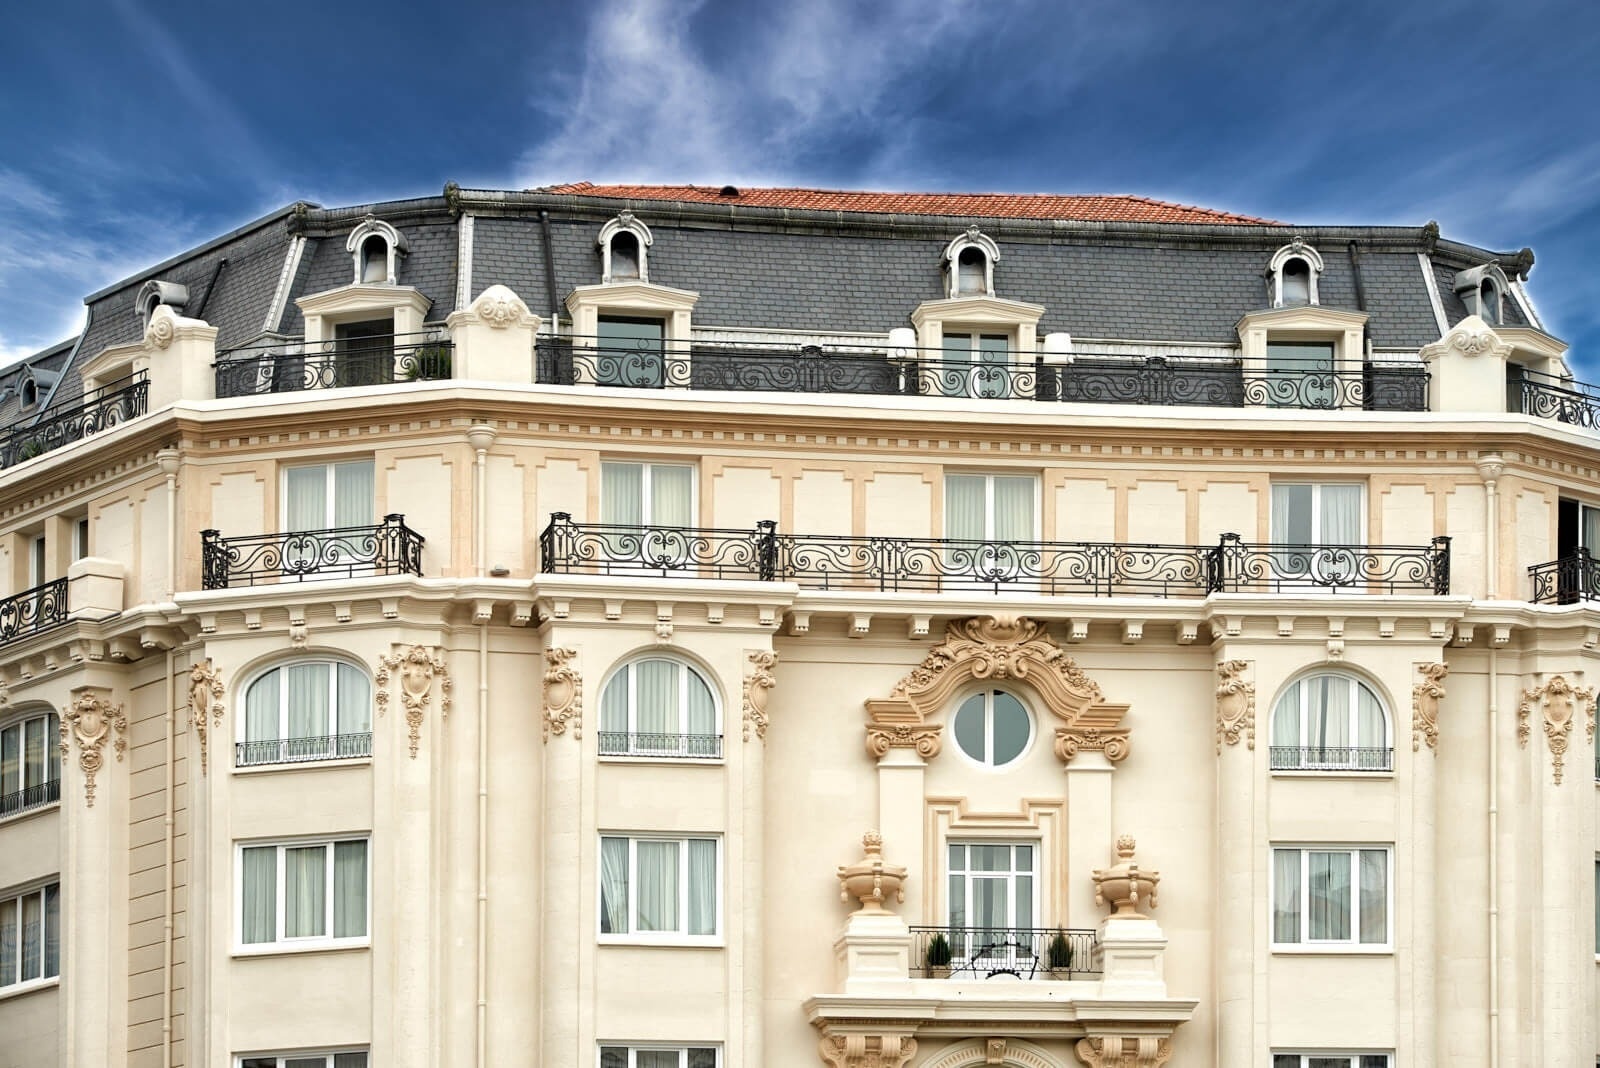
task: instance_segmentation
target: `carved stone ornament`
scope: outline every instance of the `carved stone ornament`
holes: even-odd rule
[[[848,1033],[827,1035],[820,1041],[819,1050],[823,1062],[831,1068],[901,1068],[914,1057],[917,1049],[917,1041],[908,1034],[892,1033],[873,1034]]]
[[[545,651],[547,667],[544,677],[544,699],[543,736],[546,741],[551,734],[564,734],[570,722],[575,740],[581,738],[582,679],[573,661],[577,654],[576,650],[568,648],[550,648]]]
[[[1243,736],[1247,749],[1253,750],[1255,734],[1255,684],[1244,676],[1253,666],[1252,662],[1243,660],[1228,660],[1217,664],[1218,685],[1216,692],[1216,752],[1221,753],[1224,745],[1237,745]]]
[[[1160,1068],[1170,1059],[1172,1051],[1170,1038],[1150,1035],[1124,1036],[1103,1036],[1095,1035],[1078,1040],[1074,1047],[1077,1057],[1089,1068]]]
[[[472,312],[493,329],[502,330],[521,322],[531,314],[525,303],[507,286],[496,284],[487,288],[471,305]]]
[[[118,762],[122,761],[126,748],[127,720],[122,706],[112,704],[103,691],[79,690],[63,711],[59,727],[61,756],[70,756],[70,740],[76,740],[79,752],[79,766],[84,776],[86,807],[93,807],[96,793],[96,776],[103,766],[103,748],[106,740],[114,735],[113,748]]]
[[[743,741],[748,742],[753,731],[758,739],[764,740],[769,721],[767,709],[769,694],[776,682],[773,669],[779,658],[775,652],[767,650],[748,650],[746,656],[750,669],[743,679]]]
[[[1067,763],[1081,750],[1100,750],[1111,763],[1121,762],[1129,752],[1129,731],[1120,724],[1129,706],[1105,703],[1099,686],[1085,675],[1063,649],[1051,639],[1042,623],[1022,617],[1002,615],[949,622],[944,640],[930,649],[921,664],[896,684],[888,698],[867,700],[867,750],[879,760],[893,748],[911,748],[924,758],[936,756],[941,748],[942,724],[930,721],[945,712],[955,694],[969,683],[1012,680],[1034,691],[1047,709],[1065,723],[1056,730],[1055,753]]]
[[[219,672],[213,668],[210,658],[193,665],[190,672],[189,693],[190,719],[199,740],[202,774],[207,771],[208,718],[220,729],[224,708],[221,700],[224,689]]]
[[[168,305],[160,304],[153,310],[146,328],[144,339],[146,345],[163,350],[170,347],[176,336],[177,316]]]
[[[1438,737],[1437,721],[1439,702],[1446,694],[1442,682],[1450,670],[1445,663],[1417,664],[1417,669],[1423,679],[1413,686],[1413,751],[1419,751],[1424,740],[1430,749],[1436,749]]]
[[[1116,918],[1144,918],[1139,909],[1142,903],[1154,908],[1157,903],[1156,893],[1160,878],[1159,872],[1140,869],[1133,859],[1136,844],[1134,838],[1124,834],[1116,842],[1117,863],[1110,868],[1094,870],[1092,877],[1095,883],[1095,904],[1113,906],[1112,916]]]
[[[441,714],[447,716],[451,702],[450,691],[451,683],[445,663],[425,646],[413,644],[408,650],[383,656],[375,676],[378,687],[376,698],[379,715],[385,714],[389,705],[392,681],[398,677],[402,705],[408,726],[410,758],[415,759],[418,753],[422,723],[434,686],[435,678],[439,681]]]
[[[1542,686],[1526,690],[1518,709],[1518,741],[1525,747],[1531,734],[1530,717],[1535,710],[1542,711],[1543,729],[1552,758],[1553,782],[1558,785],[1563,782],[1565,757],[1578,702],[1583,703],[1588,737],[1593,740],[1594,692],[1592,688],[1576,688],[1562,675],[1555,675]]]
[[[1442,338],[1422,348],[1419,354],[1424,363],[1430,363],[1439,356],[1454,352],[1469,357],[1488,355],[1508,355],[1512,348],[1498,337],[1492,329],[1482,320],[1474,316],[1464,320]]]
[[[847,902],[854,898],[860,901],[862,907],[857,914],[885,914],[884,902],[892,895],[898,904],[905,901],[903,887],[907,874],[906,867],[886,865],[882,857],[882,836],[876,831],[867,831],[862,838],[864,855],[862,860],[850,866],[840,866],[837,870],[841,900]]]

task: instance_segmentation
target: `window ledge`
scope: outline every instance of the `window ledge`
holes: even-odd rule
[[[0,1001],[33,993],[43,990],[58,988],[60,984],[60,975],[43,979],[35,980],[30,980],[4,987],[0,987]]]
[[[1395,771],[1356,771],[1344,769],[1313,770],[1309,769],[1269,769],[1273,778],[1296,779],[1378,780],[1394,780]]]
[[[258,957],[283,956],[371,950],[371,939],[364,938],[358,940],[336,941],[316,941],[308,940],[304,943],[281,942],[234,946],[231,956],[236,959]]]
[[[1275,944],[1270,947],[1273,955],[1294,956],[1324,956],[1393,958],[1395,954],[1392,946],[1355,945],[1350,946],[1334,945],[1289,945]]]
[[[726,760],[718,758],[665,757],[636,754],[603,754],[597,757],[599,763],[608,764],[657,765],[720,766],[726,766]]]
[[[671,936],[660,938],[643,939],[630,935],[602,935],[597,935],[597,943],[602,946],[619,946],[652,949],[712,949],[719,950],[725,948],[725,941],[719,936],[712,938],[695,938],[684,936]]]
[[[303,770],[312,770],[333,767],[352,767],[371,766],[372,757],[356,757],[324,760],[257,764],[240,766],[234,765],[233,773],[237,775],[250,775],[264,773]]]
[[[61,804],[59,799],[21,811],[0,817],[0,827],[46,812],[58,810]]]

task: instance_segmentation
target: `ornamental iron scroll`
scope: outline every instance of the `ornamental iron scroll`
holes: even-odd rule
[[[575,739],[581,739],[582,680],[574,662],[578,651],[568,648],[550,648],[545,651],[547,667],[544,677],[543,737],[546,742],[551,734],[564,734],[570,722]]]
[[[1217,754],[1221,754],[1224,745],[1237,745],[1243,735],[1247,749],[1253,750],[1255,737],[1255,684],[1244,676],[1253,666],[1253,662],[1242,660],[1228,660],[1217,664],[1218,686],[1216,692],[1216,740]]]
[[[778,654],[769,650],[748,650],[746,656],[750,669],[743,679],[743,740],[748,743],[753,732],[759,740],[764,741],[769,721],[767,706],[769,695],[776,682],[773,669],[778,660]]]
[[[79,766],[84,776],[86,807],[93,807],[96,794],[96,776],[103,766],[103,747],[107,739],[114,736],[113,747],[117,761],[121,762],[127,747],[126,736],[128,725],[123,706],[112,704],[104,691],[82,689],[75,692],[72,700],[63,710],[59,727],[61,756],[70,756],[70,740],[76,740],[79,752]]]
[[[208,657],[205,661],[195,663],[190,670],[189,693],[190,720],[196,732],[200,746],[202,775],[207,771],[208,717],[220,729],[224,708],[221,698],[224,690],[220,675]]]
[[[1023,617],[1004,615],[953,621],[947,625],[945,639],[930,649],[921,664],[895,684],[888,698],[867,700],[867,749],[879,760],[892,748],[910,748],[926,759],[940,752],[942,724],[930,721],[947,707],[960,690],[973,682],[1013,681],[1034,691],[1046,708],[1065,723],[1056,731],[1055,752],[1067,763],[1081,750],[1099,750],[1114,764],[1128,756],[1130,731],[1120,725],[1129,705],[1105,703],[1102,691],[1050,637],[1043,623]]]
[[[1439,702],[1446,694],[1442,682],[1449,672],[1448,666],[1442,662],[1418,664],[1417,669],[1423,680],[1413,685],[1413,751],[1419,751],[1424,741],[1430,749],[1437,749],[1438,733],[1437,721]]]
[[[1594,692],[1592,688],[1575,687],[1562,675],[1555,675],[1544,684],[1526,690],[1518,708],[1518,739],[1525,748],[1531,736],[1530,717],[1535,710],[1541,711],[1543,729],[1552,759],[1553,783],[1559,785],[1563,782],[1565,758],[1578,703],[1582,702],[1586,719],[1586,735],[1592,741],[1594,732]]]
[[[382,657],[375,678],[377,685],[376,703],[380,716],[388,709],[392,682],[396,677],[399,681],[401,701],[407,722],[410,758],[416,759],[420,744],[420,732],[435,680],[439,682],[441,715],[448,716],[451,700],[450,694],[451,682],[446,665],[441,658],[422,645],[412,645],[407,651],[393,653]]]

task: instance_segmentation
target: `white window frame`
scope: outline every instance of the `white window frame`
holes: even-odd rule
[[[7,792],[0,782],[0,797],[9,796],[11,792],[24,792],[32,787],[60,781],[61,773],[59,743],[59,716],[52,708],[28,712],[0,721],[0,754],[3,754],[3,735],[13,729],[17,730],[17,791]],[[26,780],[26,743],[29,723],[42,722],[44,737],[44,777],[39,783],[29,784]],[[27,807],[20,807],[13,813],[0,812],[0,820],[7,820],[59,805],[59,791],[56,799]]]
[[[1394,1061],[1392,1052],[1379,1050],[1358,1051],[1342,1050],[1274,1050],[1271,1055],[1273,1068],[1277,1068],[1277,1059],[1281,1057],[1295,1057],[1299,1059],[1296,1068],[1309,1068],[1309,1059],[1347,1058],[1346,1068],[1362,1068],[1362,1058],[1381,1057],[1385,1058],[1385,1068],[1393,1068]]]
[[[12,977],[0,975],[0,999],[59,983],[61,965],[65,952],[65,928],[68,918],[61,894],[59,874],[45,880],[0,891],[0,905],[11,904],[16,909],[17,939]],[[38,897],[40,914],[39,933],[39,946],[40,976],[25,980],[20,977],[24,958],[23,941],[22,902],[29,897]],[[55,974],[45,974],[45,936],[47,909],[45,895],[53,886],[56,890],[57,896],[58,931],[56,969]]]
[[[975,227],[969,227],[966,231],[949,242],[942,253],[946,277],[946,293],[948,298],[957,299],[995,296],[994,272],[1001,255],[997,243]],[[984,257],[984,285],[980,292],[964,292],[960,290],[959,262],[961,254],[968,249],[975,249]]]
[[[1324,262],[1315,248],[1296,237],[1292,242],[1278,249],[1269,260],[1268,267],[1271,289],[1271,307],[1276,308],[1285,307],[1283,288],[1283,273],[1286,266],[1291,260],[1300,260],[1306,264],[1309,272],[1308,287],[1308,302],[1304,304],[1286,305],[1292,307],[1318,306],[1320,302],[1319,293],[1319,281],[1324,269]]]
[[[641,468],[641,504],[642,525],[647,527],[656,525],[654,514],[653,487],[656,468],[675,468],[689,471],[689,497],[690,527],[695,525],[699,510],[698,470],[697,465],[667,462],[630,460],[604,460],[601,464],[601,480],[606,479],[606,467],[625,466]],[[612,522],[601,515],[601,522],[608,525]]]
[[[408,253],[408,243],[402,234],[392,225],[370,214],[351,231],[347,239],[347,252],[352,255],[354,272],[352,282],[356,285],[397,284],[398,258]],[[363,281],[363,253],[366,242],[375,236],[385,243],[385,280],[381,283]]]
[[[1025,479],[1031,481],[1033,492],[1030,540],[1041,541],[1042,505],[1041,480],[1037,474],[1019,474],[1008,472],[945,470],[941,491],[944,495],[944,503],[948,502],[949,479],[954,478],[982,478],[984,482],[984,537],[980,540],[988,542],[997,540],[995,533],[995,478]],[[950,515],[947,506],[944,515],[944,536],[947,540],[952,537],[949,532]]]
[[[367,1056],[367,1068],[371,1068],[372,1062],[369,1048],[361,1045],[345,1048],[325,1048],[307,1051],[293,1051],[237,1054],[232,1061],[234,1068],[242,1068],[247,1061],[273,1060],[276,1068],[284,1068],[285,1062],[321,1058],[325,1068],[333,1068],[336,1057],[354,1054],[363,1054]]]
[[[374,863],[371,833],[323,837],[236,841],[234,851],[234,889],[232,900],[235,955],[267,955],[298,951],[369,947],[371,943]],[[324,846],[327,858],[324,867],[324,930],[329,933],[316,936],[285,937],[284,933],[286,898],[284,883],[286,875],[285,849]],[[365,935],[336,937],[331,934],[334,923],[334,845],[355,841],[366,844],[366,900]],[[275,848],[274,940],[265,942],[245,942],[243,935],[243,856],[245,849]]]
[[[287,526],[289,471],[322,468],[325,472],[324,482],[325,488],[323,513],[325,525],[312,530],[341,529],[334,525],[338,499],[335,467],[363,464],[373,468],[374,499],[370,503],[370,512],[373,517],[372,526],[381,525],[382,519],[377,516],[376,495],[376,468],[374,458],[368,457],[337,459],[307,464],[301,463],[281,465],[279,471],[279,526],[284,529],[279,533],[290,533]]]
[[[597,841],[595,890],[597,939],[600,944],[643,944],[701,946],[720,946],[724,944],[725,916],[725,862],[724,839],[721,834],[667,834],[609,831],[599,833],[598,839],[623,839],[628,842],[627,909],[629,931],[624,933],[608,933],[600,930],[604,914],[603,887],[599,846]],[[678,929],[674,931],[654,931],[642,932],[637,930],[637,893],[639,885],[636,845],[641,842],[670,842],[679,845]],[[715,869],[713,883],[715,893],[714,930],[711,935],[691,935],[686,932],[687,924],[689,868],[687,843],[692,840],[711,841],[715,843]]]
[[[637,1054],[643,1052],[674,1052],[680,1054],[680,1068],[687,1065],[688,1051],[693,1050],[710,1050],[714,1055],[716,1068],[720,1068],[723,1062],[721,1045],[716,1043],[691,1043],[673,1044],[651,1043],[631,1043],[615,1041],[603,1041],[597,1043],[595,1062],[597,1066],[601,1064],[605,1049],[621,1049],[627,1052],[627,1068],[636,1068]]]
[[[1270,749],[1279,747],[1276,735],[1277,715],[1281,705],[1293,692],[1298,699],[1296,748],[1305,752],[1316,748],[1308,738],[1310,687],[1304,685],[1316,678],[1338,677],[1349,681],[1348,738],[1359,741],[1359,688],[1364,688],[1375,700],[1383,718],[1383,735],[1381,748],[1388,750],[1391,767],[1388,771],[1362,771],[1362,775],[1393,775],[1394,723],[1391,709],[1376,688],[1360,677],[1348,671],[1317,670],[1298,676],[1286,685],[1272,707],[1268,730],[1270,763]],[[1290,767],[1271,766],[1275,773],[1294,772],[1361,771],[1348,763],[1308,762]],[[1363,747],[1354,745],[1347,748],[1358,749]]]
[[[89,543],[90,529],[88,516],[79,516],[72,520],[71,541],[71,557],[74,562],[89,556]]]
[[[1007,890],[1008,912],[1012,918],[1008,929],[1041,929],[1041,896],[1040,862],[1043,843],[1038,839],[988,838],[973,838],[961,836],[947,840],[944,847],[945,887],[945,926],[951,925],[951,902],[948,898],[950,880],[960,873],[962,879],[964,896],[962,929],[969,930],[976,929],[972,906],[973,874],[989,880],[1003,873],[977,872],[970,865],[970,853],[965,855],[967,866],[959,872],[950,867],[950,851],[952,847],[1009,847],[1025,846],[1031,849],[1032,865],[1031,869],[1032,887],[1031,914],[1025,923],[1019,923],[1016,913],[1016,876],[1023,873],[1017,871],[1013,852],[1012,868],[1004,874]]]
[[[1395,909],[1394,896],[1396,881],[1393,843],[1289,843],[1272,843],[1269,848],[1268,867],[1269,894],[1267,919],[1271,950],[1278,953],[1343,954],[1392,954],[1394,950]],[[1310,887],[1308,855],[1313,853],[1348,854],[1351,859],[1351,884],[1350,939],[1340,940],[1314,939],[1310,938]],[[1385,940],[1381,943],[1360,941],[1360,855],[1361,851],[1382,851],[1386,854],[1385,871]],[[1280,851],[1294,851],[1300,854],[1299,879],[1299,942],[1277,942],[1274,922],[1277,900],[1275,854]]]
[[[625,211],[605,223],[602,227],[597,238],[597,244],[602,254],[602,284],[625,283],[648,283],[648,251],[653,242],[653,235],[648,227],[631,213]],[[618,278],[613,277],[612,260],[612,242],[621,232],[630,234],[636,239],[638,250],[638,275]]]
[[[365,679],[368,689],[368,731],[359,733],[373,734],[372,725],[376,713],[374,681],[366,668],[355,662],[334,657],[304,657],[273,663],[256,672],[239,691],[235,733],[235,744],[247,744],[248,702],[250,691],[270,673],[300,666],[325,664],[331,666],[328,673],[330,724],[334,738],[358,732],[347,732],[341,729],[341,713],[338,690],[338,667],[343,666],[355,670]],[[280,743],[297,740],[288,731],[289,697],[285,679],[280,678],[276,737],[257,741],[275,741]],[[303,766],[312,761],[250,763],[241,765],[236,762],[236,769],[251,770],[270,767],[278,768]],[[342,761],[370,761],[370,756],[345,757],[331,755],[325,760]]]
[[[1321,527],[1322,492],[1325,487],[1332,486],[1344,487],[1355,486],[1360,489],[1361,509],[1357,524],[1359,537],[1364,539],[1353,544],[1362,546],[1369,531],[1367,482],[1360,480],[1272,479],[1270,485],[1274,493],[1278,487],[1297,486],[1310,486],[1312,490],[1312,508],[1311,523],[1313,540],[1307,544],[1319,547],[1334,545],[1322,541],[1319,531]],[[1269,524],[1273,502],[1269,496]]]
[[[1017,765],[1029,755],[1038,733],[1034,715],[1027,701],[1007,687],[990,685],[961,697],[950,715],[949,736],[955,743],[956,750],[975,767],[990,771],[1000,771]],[[1027,718],[1028,726],[1028,736],[1025,745],[1015,758],[1003,764],[993,763],[994,735],[993,695],[996,690],[1004,692],[1021,706]],[[984,706],[986,759],[980,759],[967,752],[956,736],[955,721],[964,707],[975,698],[983,698]]]
[[[723,712],[717,689],[700,669],[686,660],[675,656],[647,655],[632,658],[617,666],[601,687],[600,717],[601,735],[612,733],[604,730],[604,711],[608,690],[625,677],[627,690],[626,711],[626,732],[630,739],[639,736],[638,723],[637,672],[633,669],[644,662],[659,661],[671,664],[679,669],[678,704],[678,737],[685,740],[684,749],[688,749],[686,720],[690,677],[698,678],[710,696],[713,715],[713,737],[724,741]],[[635,759],[722,763],[723,751],[719,743],[717,756],[699,756],[685,752],[657,750],[638,747],[630,740],[627,749],[620,751],[600,750],[601,759]]]

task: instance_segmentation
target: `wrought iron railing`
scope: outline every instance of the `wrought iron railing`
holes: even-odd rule
[[[1600,561],[1596,561],[1584,547],[1576,547],[1554,561],[1533,565],[1528,568],[1533,584],[1532,602],[1539,604],[1569,604],[1581,601],[1600,601]]]
[[[310,737],[297,737],[241,742],[236,743],[236,766],[255,766],[370,757],[372,753],[372,733],[364,732]]]
[[[722,755],[722,735],[716,734],[636,733],[600,731],[599,736],[599,751],[602,756],[618,756],[677,759],[720,759]]]
[[[0,600],[0,644],[55,628],[69,622],[68,579],[62,577]]]
[[[1300,747],[1270,746],[1270,765],[1272,770],[1387,772],[1392,770],[1392,749],[1375,747]]]
[[[1600,428],[1600,387],[1533,371],[1516,365],[1510,365],[1507,377],[1507,410],[1557,421],[1591,430]]]
[[[1093,957],[1098,935],[1093,930],[1067,929],[912,926],[911,977],[964,980],[1000,978],[1065,980],[1074,976],[1098,974],[1100,970]]]
[[[573,523],[569,514],[557,512],[540,536],[540,568],[547,573],[637,574],[793,582],[807,588],[938,592],[958,589],[1087,596],[1200,596],[1217,592],[1449,592],[1449,537],[1436,538],[1429,546],[1321,546],[1250,544],[1229,533],[1212,546],[935,539],[778,534],[774,521],[762,521],[752,531]]]
[[[421,557],[425,538],[405,525],[403,514],[389,514],[378,525],[224,538],[217,529],[202,530],[202,588],[207,590],[318,578],[421,574]]]
[[[408,334],[328,340],[309,344],[299,340],[276,341],[232,349],[220,354],[214,364],[217,398],[226,398],[321,389],[390,384],[397,382],[448,379],[452,376],[453,350],[452,341],[432,333]]]
[[[0,468],[6,468],[64,446],[145,414],[147,410],[149,385],[145,371],[140,371],[85,393],[79,400],[45,409],[25,425],[15,426],[0,436]]]
[[[1329,360],[1273,361],[1273,365],[1226,356],[1127,356],[1092,353],[1074,354],[1068,363],[1048,363],[1037,353],[984,352],[964,360],[945,350],[780,344],[666,341],[642,346],[592,337],[543,337],[537,343],[536,376],[539,383],[647,388],[923,396],[1179,406],[1265,407],[1426,411],[1428,372],[1419,365],[1336,366]]]
[[[14,792],[0,795],[0,819],[60,801],[60,781],[57,777]]]

